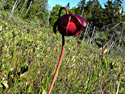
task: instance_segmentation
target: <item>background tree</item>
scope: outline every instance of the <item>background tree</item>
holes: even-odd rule
[[[112,0],[108,0],[104,5],[104,8],[102,8],[102,7],[98,0],[90,0],[87,2],[84,0],[83,0],[79,2],[78,5],[78,6],[77,10],[79,10],[79,14],[78,12],[79,16],[81,12],[82,14],[82,16],[89,22],[91,22],[92,20],[93,25],[98,27],[100,29],[105,25],[107,25],[115,22],[119,22],[120,20],[120,15],[122,14],[116,15],[116,14],[119,10],[120,5],[121,7],[122,1],[120,0],[116,0],[113,2]],[[83,10],[83,14],[82,12]]]
[[[40,23],[38,22],[45,24],[47,24],[47,20],[46,20],[48,16],[48,0],[6,0],[4,7],[4,10],[11,11],[11,15],[13,13],[17,15],[21,15],[19,16],[23,18],[23,19],[27,19],[36,23]]]
[[[72,14],[76,14],[76,11],[78,11],[76,7],[71,7],[73,8],[69,10],[69,13]]]
[[[50,20],[50,25],[53,26],[55,22],[58,18],[59,16],[58,12],[61,6],[57,4],[52,8],[51,14],[50,12],[50,17],[49,22]]]
[[[85,10],[86,2],[86,0],[82,0],[76,5],[78,6],[77,9],[76,14],[80,15],[82,12],[83,11]]]
[[[49,0],[37,0],[35,1],[33,0],[33,2],[28,12],[25,17],[28,19],[37,23],[42,22],[44,24],[46,24],[47,21],[46,20],[48,16],[48,9],[47,11],[48,3],[47,5],[48,1]],[[27,10],[30,5],[29,1],[30,2],[32,1],[30,0],[29,0],[26,7]]]

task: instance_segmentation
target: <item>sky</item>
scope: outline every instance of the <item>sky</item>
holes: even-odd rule
[[[50,5],[51,7],[51,8],[55,6],[57,4],[61,5],[62,6],[66,6],[69,2],[70,4],[70,8],[75,7],[73,6],[77,6],[78,2],[82,1],[80,0],[48,0],[49,7]],[[98,0],[102,6],[103,8],[104,4],[105,3],[109,0]],[[123,7],[123,11],[125,11],[125,0],[121,1],[124,3],[122,3]],[[88,1],[90,0],[86,0]]]

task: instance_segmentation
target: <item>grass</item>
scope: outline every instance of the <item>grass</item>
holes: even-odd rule
[[[44,94],[48,91],[50,84],[54,75],[59,58],[60,53],[61,49],[61,45],[62,41],[61,34],[57,33],[56,35],[52,33],[52,29],[45,26],[39,28],[38,34],[37,32],[39,25],[34,25],[14,16],[10,19],[6,19],[7,12],[1,11],[0,14],[0,28],[1,26],[0,33],[0,93],[8,94],[9,93],[22,93],[26,94],[28,93],[35,94],[39,94],[44,92]],[[77,42],[79,37],[73,38],[75,37],[66,37],[65,42],[65,49],[61,67],[56,81],[52,90],[52,94],[86,94],[91,93],[98,94],[102,92],[105,94],[112,94],[117,93],[121,94],[125,92],[125,65],[124,67],[125,61],[125,57],[123,53],[122,60],[113,50],[110,56],[108,52],[104,54],[104,61],[102,64],[101,57],[101,51],[99,47],[93,43],[88,45],[87,38],[83,44],[82,40],[80,45]],[[111,48],[115,50],[117,48]]]

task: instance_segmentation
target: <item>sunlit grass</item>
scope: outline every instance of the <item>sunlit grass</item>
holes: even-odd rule
[[[22,20],[20,18],[14,17],[10,19],[6,19],[6,12],[0,13],[0,26],[2,26],[2,30],[0,32],[0,93],[30,93],[35,94],[42,93],[44,89],[47,93],[51,82],[54,75],[59,58],[61,46],[61,36],[58,32],[56,35],[52,33],[52,29],[45,27],[40,27],[38,33],[36,34],[39,26],[37,25],[32,25],[32,24]],[[104,63],[102,63],[101,58],[101,51],[99,47],[95,44],[88,44],[85,40],[84,44],[81,40],[81,44],[77,44],[78,38],[70,37],[66,37],[66,41],[64,54],[61,67],[56,81],[52,90],[52,94],[86,94],[91,93],[98,94],[102,92],[105,94],[116,93],[121,93],[125,92],[125,88],[124,84],[125,80],[125,72],[124,74],[125,68],[124,64],[125,62],[125,58],[121,59],[113,51],[112,55],[105,54],[104,59]],[[35,34],[37,35],[34,41]]]

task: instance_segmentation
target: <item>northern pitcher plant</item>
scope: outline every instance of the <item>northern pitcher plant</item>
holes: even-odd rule
[[[62,49],[60,57],[58,63],[56,71],[50,86],[48,94],[52,93],[51,92],[56,79],[60,68],[63,56],[65,44],[65,36],[74,36],[74,37],[78,35],[84,28],[87,24],[86,20],[82,17],[78,15],[69,14],[68,9],[65,7],[61,7],[59,11],[59,17],[55,23],[53,27],[53,30],[56,35],[57,31],[56,28],[58,25],[58,30],[62,35]],[[65,9],[66,13],[65,15],[61,16],[61,10],[64,9]]]

